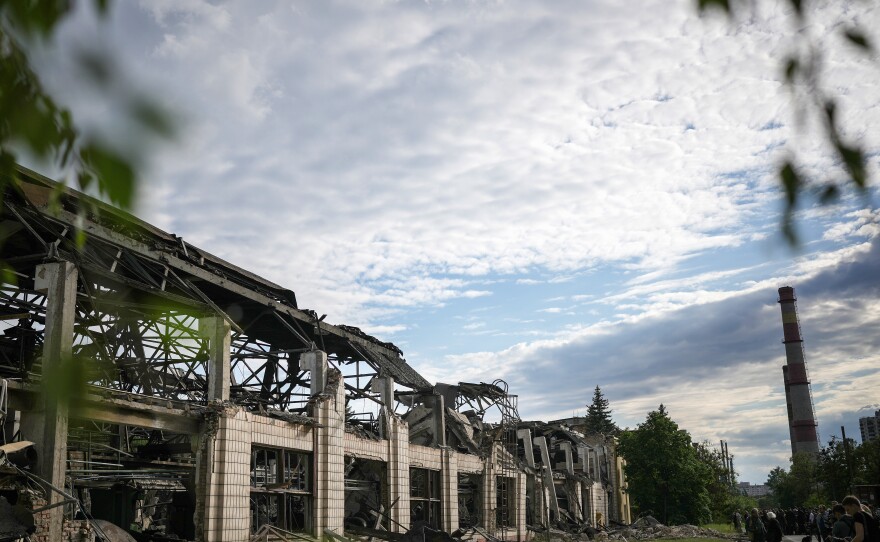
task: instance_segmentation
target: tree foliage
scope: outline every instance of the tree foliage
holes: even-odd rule
[[[846,449],[846,443],[836,437],[832,437],[828,444],[820,450],[817,474],[818,480],[824,489],[826,495],[832,500],[841,501],[843,497],[851,493],[850,488],[853,481],[849,473],[851,466],[847,460],[848,453]],[[848,438],[850,446],[853,441]]]
[[[853,439],[847,439],[847,443],[833,436],[816,457],[804,453],[794,454],[788,470],[778,466],[771,471],[766,484],[772,489],[775,499],[780,507],[790,507],[840,501],[847,495],[853,493],[853,485],[874,484],[880,479],[880,440],[873,440],[857,445]]]
[[[659,409],[648,414],[646,420],[634,430],[622,432],[619,438],[619,452],[626,461],[625,473],[628,481],[628,490],[634,506],[640,513],[651,513],[665,524],[680,524],[684,523],[703,524],[711,518],[708,484],[713,475],[712,470],[699,457],[688,432],[680,428],[669,416],[664,406],[660,405]]]
[[[869,182],[867,162],[868,154],[857,138],[846,137],[847,127],[840,124],[838,86],[827,78],[828,73],[820,45],[809,30],[819,21],[811,21],[807,2],[803,0],[788,0],[791,27],[797,29],[790,53],[780,60],[780,73],[792,96],[793,107],[800,126],[805,126],[808,118],[815,119],[822,128],[825,145],[835,158],[835,171],[826,172],[822,178],[812,178],[807,175],[799,157],[791,150],[786,159],[779,164],[777,174],[785,199],[785,204],[782,222],[782,232],[793,246],[799,242],[794,216],[805,198],[812,197],[821,204],[834,203],[845,191],[853,190],[862,196],[866,195]],[[840,37],[865,58],[872,59],[877,54],[874,45],[863,28],[847,24],[835,26]],[[739,12],[756,9],[754,0],[697,0],[698,9],[702,12],[712,9],[719,9],[734,20]]]
[[[826,446],[822,447],[819,454],[816,474],[821,490],[821,495],[827,500],[834,500],[841,501],[844,496],[852,493],[852,485],[875,484],[880,478],[880,440],[873,440],[857,445],[853,439],[849,439],[845,442],[837,437],[832,437]]]
[[[697,459],[707,467],[709,472],[709,477],[706,481],[706,489],[708,494],[713,521],[717,521],[722,518],[728,518],[737,509],[742,509],[742,499],[739,499],[740,495],[734,490],[735,484],[735,474],[730,469],[721,452],[717,449],[711,447],[708,442],[703,442],[694,444]]]
[[[611,418],[612,411],[609,406],[609,402],[604,396],[598,384],[594,391],[592,402],[587,408],[587,414],[585,420],[586,428],[589,433],[596,433],[608,436],[612,436],[618,434],[619,430]]]
[[[766,484],[774,494],[780,507],[787,508],[806,506],[823,502],[817,483],[817,458],[810,453],[797,453],[792,456],[789,471],[776,466],[769,474]]]
[[[126,115],[134,125],[129,134],[139,140],[129,142],[128,149],[123,149],[120,141],[108,141],[96,135],[84,136],[69,109],[62,106],[44,87],[32,63],[32,51],[52,41],[60,24],[71,14],[75,3],[67,0],[45,0],[7,1],[0,1],[0,190],[15,177],[15,168],[22,154],[71,175],[82,190],[94,188],[100,196],[123,208],[131,206],[138,171],[142,136],[170,137],[174,130],[168,116],[151,100],[131,94],[124,97],[127,104]],[[81,52],[78,63],[81,74],[95,89],[95,100],[101,99],[116,75],[109,58],[102,54]],[[106,16],[109,6],[108,0],[94,0],[93,4],[99,15]]]

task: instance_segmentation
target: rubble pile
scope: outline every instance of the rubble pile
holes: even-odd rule
[[[619,541],[628,542],[639,540],[681,539],[686,538],[707,538],[736,540],[737,536],[719,532],[717,530],[690,525],[667,526],[662,524],[650,516],[646,516],[629,525],[620,525],[597,531],[590,527],[583,529],[569,529],[564,531],[550,528],[549,538],[546,530],[540,532],[534,529],[536,533],[535,540],[548,540],[552,542],[584,542],[588,541],[601,542]]]
[[[597,534],[596,540],[622,540],[626,541],[633,540],[673,539],[686,538],[728,538],[732,539],[736,538],[713,529],[699,527],[694,525],[665,526],[649,515],[638,520],[629,526],[613,529]]]
[[[597,540],[642,540],[665,539],[692,538],[729,538],[729,537],[713,529],[702,528],[692,525],[668,526],[660,524],[640,528],[632,527],[628,527],[621,529],[597,534]]]

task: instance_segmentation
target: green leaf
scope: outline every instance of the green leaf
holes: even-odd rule
[[[106,16],[109,10],[109,0],[94,0],[94,4],[97,11],[100,16]]]
[[[0,186],[5,187],[7,182],[12,180],[15,167],[15,163],[16,159],[14,155],[6,151],[6,149],[0,148]]]
[[[783,186],[787,201],[788,207],[793,207],[796,203],[798,197],[798,193],[802,184],[801,180],[795,170],[793,164],[788,160],[779,171],[780,180]]]
[[[136,178],[133,165],[126,159],[114,151],[98,144],[92,143],[81,150],[80,154],[85,164],[94,175],[100,192],[108,197],[110,201],[126,209],[131,206]]]
[[[849,42],[869,53],[873,53],[873,46],[865,35],[858,29],[850,28],[845,30],[845,36]]]
[[[833,184],[829,184],[822,190],[819,199],[820,203],[824,205],[832,203],[838,200],[840,195],[839,188]]]
[[[0,280],[3,284],[7,284],[17,286],[18,282],[18,276],[10,266],[4,262],[0,262]]]
[[[90,80],[99,86],[107,86],[112,76],[113,72],[112,62],[107,56],[100,52],[96,51],[81,51],[77,56],[76,60]]]
[[[87,171],[81,170],[78,174],[77,180],[80,190],[84,192],[88,190],[95,178]]]
[[[80,251],[85,247],[87,239],[87,233],[81,229],[77,228],[75,231],[74,239],[77,250]]]
[[[783,217],[782,232],[788,244],[793,247],[797,246],[800,243],[793,222],[792,213],[787,211]]]
[[[61,209],[62,203],[62,198],[64,195],[64,184],[59,183],[54,185],[49,195],[47,206],[50,212],[55,213]]]
[[[786,61],[784,70],[785,82],[790,85],[794,82],[794,80],[800,69],[800,65],[798,59],[795,57],[789,57]]]
[[[12,25],[21,30],[26,34],[37,34],[45,37],[49,35],[62,18],[68,14],[74,3],[67,0],[39,0],[19,1],[14,0],[10,1],[3,1],[0,5],[11,21]]]
[[[701,13],[711,8],[720,9],[726,13],[726,14],[730,15],[731,11],[729,0],[697,0],[698,4],[698,8]]]
[[[131,106],[131,114],[140,124],[157,135],[166,138],[170,138],[174,136],[176,129],[173,120],[169,114],[154,103],[145,99],[140,99],[133,102]]]
[[[850,175],[851,179],[859,189],[863,190],[866,186],[867,180],[867,175],[864,152],[858,146],[850,146],[838,141],[835,146],[838,153],[846,168]]]

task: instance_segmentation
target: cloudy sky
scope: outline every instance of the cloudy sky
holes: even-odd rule
[[[791,250],[779,235],[781,198],[773,171],[793,151],[806,172],[821,180],[842,176],[809,117],[799,120],[790,89],[781,83],[783,58],[808,40],[822,53],[822,84],[839,99],[845,136],[869,150],[871,174],[878,179],[880,62],[853,49],[840,36],[851,25],[880,29],[880,10],[871,1],[810,2],[807,21],[796,23],[786,1],[763,1],[729,21],[719,16],[699,17],[691,0],[547,0],[403,0],[219,2],[169,0],[117,3],[103,24],[84,5],[41,59],[46,85],[60,93],[88,129],[122,142],[118,95],[147,94],[173,111],[180,131],[175,142],[151,146],[136,214],[185,240],[295,291],[300,305],[400,345],[409,362],[433,382],[508,380],[524,418],[552,419],[582,413],[596,384],[602,387],[619,425],[633,427],[662,402],[695,439],[727,440],[742,480],[761,484],[772,467],[786,464],[790,452],[781,369],[785,359],[776,288],[795,285],[822,442],[845,426],[849,435],[858,435],[857,419],[880,407],[880,227],[870,199],[850,195],[834,207],[805,206],[799,216],[802,246]],[[114,60],[117,92],[97,101],[73,60],[84,51],[97,51]]]

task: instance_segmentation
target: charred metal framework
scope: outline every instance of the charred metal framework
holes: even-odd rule
[[[207,388],[206,341],[198,331],[198,318],[220,314],[232,327],[231,400],[250,409],[305,413],[309,392],[309,373],[299,366],[299,354],[317,348],[327,352],[331,362],[343,370],[346,388],[354,400],[381,401],[367,386],[374,375],[392,376],[398,385],[424,389],[431,386],[405,362],[395,345],[381,342],[353,327],[328,325],[315,311],[299,309],[294,293],[207,253],[174,236],[108,206],[86,199],[68,190],[61,193],[57,209],[50,203],[59,186],[22,168],[20,189],[7,192],[3,205],[3,241],[0,256],[17,278],[17,285],[4,284],[0,294],[0,315],[7,325],[0,340],[0,375],[26,381],[38,378],[47,298],[33,286],[37,264],[59,258],[73,262],[79,273],[74,355],[89,360],[89,381],[93,386],[175,401],[205,404]],[[98,210],[97,214],[84,207],[84,200]],[[79,247],[80,230],[86,235],[84,244]]]
[[[385,540],[419,520],[447,532],[459,528],[486,539],[526,540],[531,531],[592,523],[588,510],[609,511],[610,498],[592,496],[605,490],[607,450],[561,425],[521,421],[516,398],[503,381],[431,385],[406,362],[400,350],[353,327],[327,324],[325,316],[298,306],[294,293],[135,218],[20,167],[16,181],[6,184],[0,228],[0,259],[7,268],[0,286],[0,410],[4,440],[0,474],[22,477],[48,508],[41,512],[46,529],[34,541],[62,540],[62,526],[77,516],[99,517],[138,531],[141,538],[190,540],[299,539],[343,530]],[[32,445],[47,456],[28,464],[46,479],[25,473],[6,459]],[[83,537],[102,528],[97,520],[85,523]],[[64,540],[73,538],[66,526]]]

